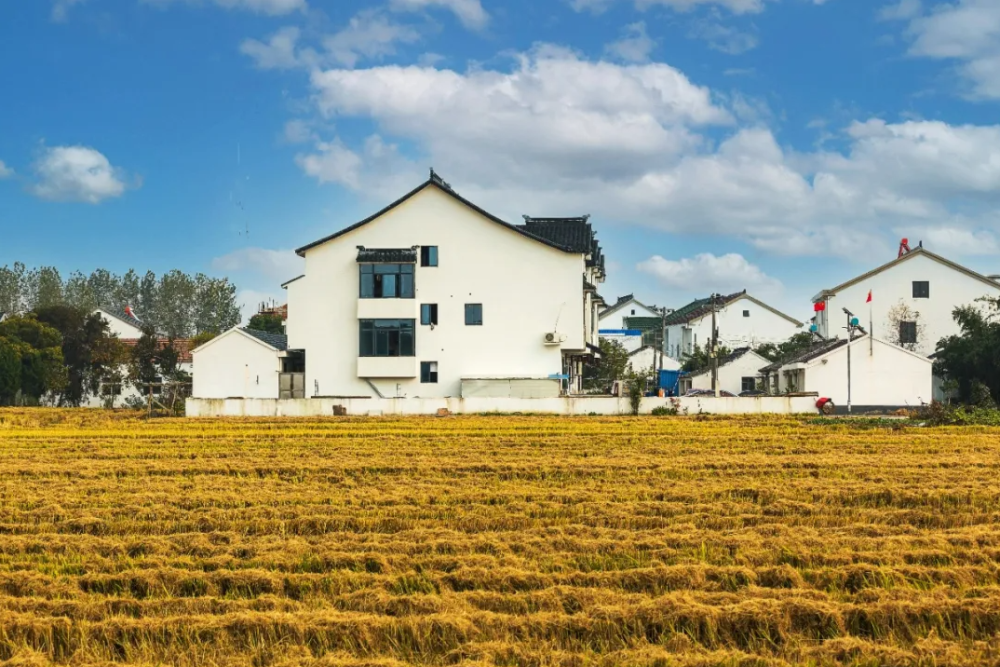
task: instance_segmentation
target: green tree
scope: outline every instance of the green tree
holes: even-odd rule
[[[115,299],[115,303],[117,307],[122,308],[129,306],[138,310],[139,306],[141,288],[140,277],[134,269],[129,269],[128,272],[117,280]]]
[[[983,385],[995,402],[1000,396],[1000,325],[1000,299],[986,298],[979,300],[982,306],[969,305],[956,308],[953,312],[953,316],[960,329],[960,334],[947,337],[938,342],[935,363],[936,372],[957,386],[959,400],[964,403],[975,404],[984,403],[983,389],[977,385]]]
[[[23,313],[26,307],[23,296],[26,272],[25,265],[16,261],[12,267],[4,266],[0,268],[0,313],[17,314]]]
[[[33,294],[27,306],[32,310],[64,303],[63,281],[59,272],[55,267],[42,267],[31,271],[30,278],[33,283]]]
[[[192,337],[190,346],[192,350],[197,348],[205,344],[219,335],[219,334],[209,331],[205,331],[199,333]]]
[[[88,277],[79,271],[74,271],[69,276],[64,286],[64,300],[66,304],[85,312],[92,312],[99,306],[89,283]]]
[[[118,279],[109,271],[105,269],[97,269],[88,277],[87,284],[97,307],[105,309],[113,309],[118,307],[115,296],[118,290]]]
[[[111,334],[108,324],[100,315],[64,305],[39,309],[36,313],[37,320],[58,330],[62,338],[62,352],[67,371],[67,383],[59,398],[60,405],[79,406],[89,395],[96,395],[102,382],[116,366],[122,363],[121,354],[117,348],[121,345]]]
[[[12,341],[4,338],[0,338],[0,405],[9,405],[13,404],[21,388],[22,364],[21,360],[23,344]]]
[[[160,277],[157,294],[157,309],[154,317],[146,316],[156,327],[170,338],[185,338],[195,333],[192,322],[194,310],[196,291],[195,281],[188,275],[178,270],[174,269]]]
[[[816,340],[815,336],[811,333],[807,332],[798,332],[785,341],[779,344],[769,343],[763,344],[755,348],[754,351],[761,356],[773,362],[790,359],[808,349],[815,344]]]
[[[19,349],[21,364],[20,393],[32,401],[37,401],[48,394],[61,392],[66,384],[67,373],[61,349],[62,340],[58,330],[40,322],[32,316],[13,316],[0,323],[0,337],[14,344]]]
[[[248,328],[269,332],[269,333],[282,334],[285,332],[284,327],[284,321],[280,315],[274,315],[270,314],[258,313],[250,318]]]
[[[710,367],[712,362],[709,350],[695,345],[694,350],[685,357],[682,366],[682,370],[689,373],[696,372]],[[721,359],[729,355],[732,352],[725,346],[720,345],[717,350],[717,357]]]
[[[629,354],[622,344],[616,341],[603,338],[599,340],[600,358],[593,363],[586,365],[584,369],[584,388],[590,390],[609,391],[613,382],[624,379],[628,376],[629,360]]]
[[[226,279],[212,278],[200,273],[194,279],[196,294],[193,312],[194,319],[192,328],[196,332],[207,332],[220,333],[237,325],[241,319],[239,308],[236,304],[236,287]]]

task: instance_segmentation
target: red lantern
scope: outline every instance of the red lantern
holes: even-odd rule
[[[818,313],[818,312],[822,312],[826,310],[826,305],[825,301],[822,301],[814,303],[814,311]]]

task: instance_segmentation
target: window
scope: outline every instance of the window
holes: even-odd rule
[[[360,264],[360,298],[414,298],[414,264]]]
[[[913,281],[912,286],[912,294],[913,298],[929,298],[929,281]]]
[[[743,310],[743,317],[747,318],[750,317],[750,311],[748,310]]]
[[[631,315],[634,316],[635,316],[636,312],[635,309],[632,309],[631,311]]]
[[[438,325],[438,304],[421,304],[421,325]]]
[[[360,357],[410,357],[415,356],[414,320],[410,319],[399,320],[393,319],[360,320]]]
[[[483,325],[483,309],[482,304],[465,304],[465,325]]]
[[[438,362],[421,362],[421,383],[438,383]]]
[[[421,267],[438,267],[438,246],[421,246]]]
[[[742,377],[741,382],[741,392],[755,391],[757,388],[757,377]]]
[[[917,343],[917,322],[912,322],[902,321],[899,326],[900,328],[899,332],[900,344],[913,344]]]

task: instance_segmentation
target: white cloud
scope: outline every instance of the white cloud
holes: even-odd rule
[[[348,25],[337,33],[324,38],[323,43],[327,53],[334,63],[352,67],[362,58],[373,59],[395,54],[396,43],[413,43],[420,39],[419,33],[411,27],[391,22],[383,15],[373,12],[362,12],[351,19]]]
[[[764,10],[766,0],[634,0],[635,6],[642,11],[654,6],[664,6],[679,12],[688,12],[702,6],[723,8],[735,14],[759,13]],[[578,12],[587,11],[598,14],[607,10],[617,0],[568,0],[571,7]],[[823,0],[814,0],[814,4],[822,4]]]
[[[320,141],[296,159],[305,172],[323,182],[338,183],[365,194],[391,198],[413,186],[430,163],[470,199],[504,217],[586,211],[603,221],[638,224],[670,232],[727,236],[776,254],[873,257],[892,250],[897,229],[947,228],[995,233],[1000,225],[1000,126],[956,126],[927,120],[890,123],[878,118],[825,129],[844,140],[844,152],[786,150],[761,122],[769,112],[752,99],[712,93],[665,64],[624,65],[589,61],[564,49],[541,47],[517,57],[513,69],[470,69],[467,73],[429,67],[384,67],[314,71],[311,77],[317,109],[324,116],[358,118],[374,123],[378,132],[360,148],[337,139]],[[408,158],[401,157],[392,144],[406,142]]]
[[[628,62],[644,62],[648,60],[651,52],[657,43],[647,35],[645,22],[640,21],[626,26],[621,39],[606,45],[605,52],[621,60]]]
[[[701,253],[692,258],[685,258],[678,260],[668,260],[658,254],[636,265],[637,270],[652,276],[667,287],[684,290],[714,291],[728,293],[736,292],[745,289],[751,292],[757,290],[772,293],[781,288],[780,282],[764,273],[758,266],[752,264],[742,255],[735,253],[718,256],[708,253]]]
[[[301,119],[294,119],[287,122],[284,127],[283,136],[285,141],[295,144],[307,142],[316,138],[316,136],[309,122]]]
[[[897,0],[899,1],[882,8],[879,13],[879,17],[883,20],[906,20],[916,17],[922,13],[922,6],[920,0]]]
[[[391,0],[391,6],[395,9],[403,11],[418,11],[434,7],[440,7],[451,11],[465,27],[477,30],[484,28],[488,23],[490,17],[481,4],[479,0]]]
[[[79,201],[96,204],[106,199],[122,196],[126,188],[121,170],[113,167],[105,156],[95,149],[82,146],[61,146],[46,149],[34,166],[37,182],[32,189],[37,196],[45,199],[61,201]]]
[[[913,244],[922,241],[928,248],[933,248],[935,252],[948,256],[994,255],[1000,251],[1000,244],[995,233],[985,230],[965,229],[964,228],[948,227],[901,228],[896,230],[898,235],[902,238],[909,238]]]
[[[911,55],[930,58],[957,61],[957,70],[968,86],[968,94],[972,97],[1000,99],[1000,4],[994,0],[958,0],[954,3],[935,6],[930,12],[923,11],[919,3],[904,1],[888,8],[883,13],[884,17],[908,20],[907,32],[913,40],[910,50]]]
[[[80,4],[86,0],[54,0],[51,15],[52,20],[58,22],[65,22],[68,18],[68,12],[73,5]]]
[[[6,165],[1,159],[0,162],[0,179],[8,178],[14,175],[14,170]]]
[[[279,284],[298,276],[303,272],[304,261],[294,253],[293,249],[270,249],[255,247],[249,247],[240,249],[226,255],[214,258],[212,262],[212,267],[215,271],[246,273],[257,275]]]
[[[198,4],[209,1],[218,6],[228,9],[235,9],[251,11],[256,13],[270,15],[283,15],[299,11],[305,11],[308,7],[306,0],[183,0],[190,4]],[[182,0],[140,0],[146,4],[165,6]]]
[[[280,29],[270,36],[267,42],[263,42],[253,39],[245,39],[240,46],[240,52],[252,58],[259,69],[289,69],[298,67],[304,63],[295,49],[300,35],[300,30],[296,27],[289,26]]]
[[[751,32],[727,26],[717,21],[699,21],[694,24],[689,32],[689,36],[707,42],[710,48],[731,55],[737,55],[753,49],[758,45],[758,37]]]

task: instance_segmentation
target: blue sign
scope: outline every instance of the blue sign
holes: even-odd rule
[[[599,329],[598,333],[605,335],[614,335],[637,336],[642,336],[642,330],[628,329]]]

